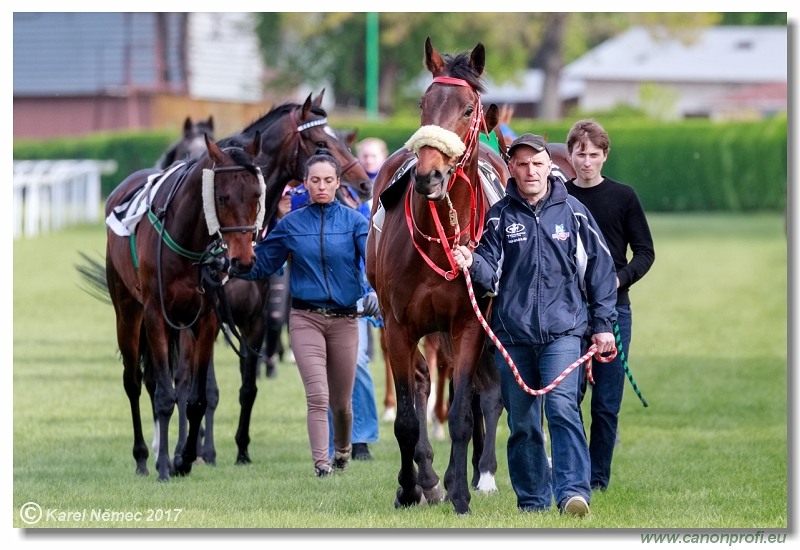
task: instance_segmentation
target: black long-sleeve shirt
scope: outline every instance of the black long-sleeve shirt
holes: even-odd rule
[[[571,179],[565,185],[569,193],[575,197],[588,208],[602,232],[613,257],[619,283],[617,291],[617,305],[630,305],[629,287],[643,277],[654,263],[655,255],[652,237],[643,208],[635,191],[631,186],[604,177],[598,185],[587,188],[579,187]],[[627,255],[628,246],[633,254],[629,262]]]

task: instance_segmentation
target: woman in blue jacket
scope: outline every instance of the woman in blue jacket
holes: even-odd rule
[[[616,317],[614,308],[616,297],[614,264],[606,244],[589,210],[567,192],[560,180],[549,178],[552,163],[547,145],[541,136],[523,134],[509,147],[511,179],[507,183],[506,194],[488,213],[484,234],[474,253],[462,245],[453,252],[459,268],[467,268],[476,287],[493,295],[491,328],[514,361],[527,386],[538,389],[547,386],[581,355],[581,339],[588,327],[600,354],[611,352],[614,347],[612,324]],[[496,355],[510,431],[507,447],[509,473],[519,509],[526,511],[543,511],[552,507],[553,499],[561,512],[576,516],[588,515],[591,494],[589,452],[577,404],[579,373],[572,370],[544,399],[552,450],[552,472],[548,464],[542,427],[541,410],[542,396],[532,396],[520,387],[499,350]]]
[[[315,472],[318,477],[331,475],[334,469],[346,469],[351,453],[352,408],[351,403],[354,381],[358,340],[357,314],[378,315],[377,297],[372,292],[363,297],[365,291],[360,263],[365,254],[368,223],[362,214],[339,203],[334,196],[340,184],[341,169],[334,157],[324,150],[319,150],[307,162],[304,184],[309,194],[309,204],[284,216],[266,238],[255,247],[256,259],[254,268],[242,277],[250,280],[263,279],[280,269],[288,259],[291,263],[289,278],[292,301],[289,324],[289,334],[294,355],[305,389],[307,404],[307,426]],[[333,464],[328,460],[328,407],[331,407],[335,450]],[[363,311],[358,311],[357,303],[363,298]]]

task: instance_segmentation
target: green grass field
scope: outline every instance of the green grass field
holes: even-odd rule
[[[630,367],[651,407],[645,409],[627,385],[610,490],[592,497],[592,514],[583,520],[551,514],[518,513],[506,466],[505,447],[507,428],[502,416],[498,447],[498,495],[473,495],[470,515],[459,518],[450,505],[397,510],[393,507],[399,456],[391,425],[383,422],[372,462],[353,462],[346,473],[322,480],[313,477],[306,433],[304,392],[294,365],[282,363],[277,379],[260,379],[251,430],[251,466],[234,466],[239,377],[236,356],[221,340],[215,355],[221,395],[216,428],[218,465],[196,465],[189,476],[158,484],[151,455],[149,478],[135,476],[129,408],[122,386],[112,307],[89,296],[80,287],[78,250],[102,256],[105,239],[103,224],[79,227],[40,237],[13,242],[13,526],[44,528],[258,528],[391,529],[390,539],[418,531],[441,534],[441,529],[512,529],[521,536],[558,535],[580,529],[634,536],[647,530],[736,529],[787,530],[789,523],[787,336],[787,242],[783,216],[650,215],[657,255],[653,270],[633,289],[634,337]],[[443,477],[449,450],[447,444],[435,442],[435,465]],[[380,358],[372,364],[379,401],[383,398],[383,366]],[[26,503],[37,503],[45,515],[36,524],[25,524],[36,516]],[[144,414],[147,440],[152,436],[151,416]]]

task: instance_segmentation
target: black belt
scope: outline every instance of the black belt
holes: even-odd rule
[[[299,300],[295,299],[292,302],[292,308],[319,314],[328,317],[357,317],[357,307],[347,308],[320,308]]]

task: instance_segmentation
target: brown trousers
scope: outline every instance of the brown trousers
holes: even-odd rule
[[[326,317],[320,314],[293,308],[290,313],[289,332],[292,349],[305,389],[307,405],[307,427],[314,466],[328,465],[329,438],[328,409],[331,408],[335,450],[337,454],[349,456],[351,448],[352,414],[352,394],[354,385],[358,343],[358,328],[357,319],[349,317]]]

